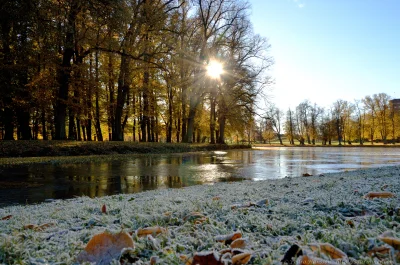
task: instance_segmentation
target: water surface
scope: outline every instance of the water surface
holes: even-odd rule
[[[129,160],[97,163],[50,165],[34,165],[0,169],[0,206],[13,204],[42,202],[48,199],[62,199],[85,195],[92,197],[123,193],[133,193],[151,189],[172,188],[179,188],[191,185],[212,183],[221,181],[260,180],[282,178],[288,176],[297,177],[305,173],[316,175],[332,172],[400,164],[400,149],[394,148],[338,148],[311,148],[276,147],[259,150],[240,150],[205,152],[185,154],[159,155],[133,158]]]

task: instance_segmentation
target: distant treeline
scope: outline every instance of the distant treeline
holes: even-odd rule
[[[343,143],[351,144],[353,142],[362,144],[367,141],[374,143],[374,142],[391,143],[400,142],[400,99],[391,99],[390,96],[384,93],[378,93],[353,102],[342,100],[338,100],[332,104],[330,108],[322,108],[316,104],[312,104],[307,100],[302,102],[294,109],[289,109],[285,116],[283,111],[272,105],[268,109],[264,116],[259,122],[254,134],[254,140],[263,141],[270,140],[276,136],[282,143],[281,135],[284,133],[291,144],[295,144],[295,139],[300,145],[309,144],[315,144],[319,141],[324,145],[333,143],[331,141],[338,141],[339,145]]]

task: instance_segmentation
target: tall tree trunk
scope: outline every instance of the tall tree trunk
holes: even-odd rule
[[[184,142],[191,143],[193,142],[194,126],[196,111],[195,105],[196,105],[195,101],[196,100],[191,97],[190,102],[191,107],[190,107],[189,111],[187,128],[187,132],[185,136]]]
[[[81,130],[81,122],[79,118],[77,116],[76,121],[76,129],[77,139],[78,141],[82,141]]]
[[[100,115],[100,106],[99,101],[100,95],[99,76],[99,60],[98,51],[96,51],[95,54],[95,102],[95,128],[98,142],[99,141],[103,141],[103,137],[101,128]]]
[[[114,128],[114,132],[112,137],[113,141],[123,141],[123,131],[122,124],[123,108],[126,102],[127,96],[129,93],[129,86],[130,88],[129,79],[129,65],[130,59],[126,55],[122,55],[121,57],[120,74],[118,80],[118,86],[117,99],[115,113]]]
[[[4,140],[14,140],[14,122],[13,120],[14,114],[12,110],[12,109],[8,108],[8,107],[4,109],[4,116],[3,121],[5,134],[4,132]]]
[[[41,116],[42,132],[42,136],[43,140],[48,140],[46,124],[46,112],[44,108],[43,108],[41,112]]]
[[[68,134],[68,140],[75,140],[77,139],[76,135],[75,118],[74,110],[74,106],[70,106],[69,110],[68,108],[69,116],[68,122],[69,120],[68,129],[69,127]]]
[[[71,68],[71,61],[73,57],[74,53],[74,26],[77,15],[79,11],[78,8],[79,3],[75,1],[68,15],[66,34],[64,46],[63,56],[61,65],[58,69],[58,77],[59,87],[56,100],[54,122],[55,120],[55,140],[66,140],[66,133],[65,129],[66,125],[67,107],[68,94],[69,88]]]
[[[219,117],[219,134],[218,141],[216,141],[220,144],[225,144],[225,140],[224,137],[225,131],[226,119],[225,115],[221,114]]]
[[[108,69],[108,74],[109,78],[108,83],[109,94],[108,92],[109,98],[108,121],[108,125],[109,141],[113,140],[113,136],[115,133],[115,124],[114,126],[115,120],[115,106],[114,91],[115,93],[114,85],[113,64],[112,56],[113,55],[109,54]]]
[[[166,132],[167,137],[166,142],[170,143],[171,141],[172,143],[172,124],[173,118],[172,113],[173,104],[172,99],[173,101],[172,94],[172,87],[170,86],[168,86],[168,113],[167,130],[167,134]]]
[[[210,142],[211,144],[215,144],[216,143],[215,139],[215,135],[216,117],[216,100],[215,95],[214,93],[210,93],[210,108],[211,106],[210,115]]]

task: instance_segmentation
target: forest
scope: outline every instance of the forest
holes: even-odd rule
[[[61,140],[94,141],[187,142],[225,143],[227,137],[244,137],[254,123],[258,100],[262,99],[271,81],[268,71],[274,62],[268,54],[269,45],[267,39],[254,33],[249,17],[250,6],[246,1],[230,0],[4,0],[0,8],[0,139],[7,140]],[[220,74],[214,72],[213,64],[223,68]]]

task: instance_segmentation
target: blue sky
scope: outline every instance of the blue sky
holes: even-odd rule
[[[353,102],[356,99],[361,99],[367,95],[384,92],[395,98],[400,98],[400,0],[248,0],[252,6],[251,17],[255,32],[269,39],[270,48],[269,53],[275,61],[271,74],[275,81],[272,90],[268,93],[273,97],[272,101],[279,107],[286,111],[289,107],[293,108],[305,99],[322,106],[328,107],[339,98]]]

